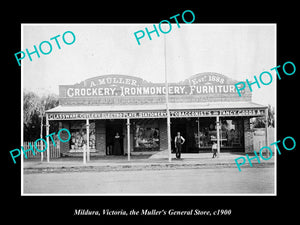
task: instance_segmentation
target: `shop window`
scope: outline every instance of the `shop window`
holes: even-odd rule
[[[196,124],[197,122],[198,124],[199,131],[195,130],[194,134],[195,138],[195,147],[200,148],[211,148],[212,145],[217,136],[216,135],[216,129],[215,122],[214,120],[206,119],[199,119],[201,120],[196,120]]]
[[[134,137],[134,146],[135,150],[159,150],[160,143],[159,134],[159,129],[150,125],[146,125],[140,124],[142,125],[137,125],[135,126]]]
[[[242,147],[243,143],[243,121],[239,119],[234,119],[236,120],[221,120],[221,127],[223,142],[222,140],[221,147],[227,147],[231,148],[238,147]]]
[[[243,147],[243,121],[240,119],[221,119],[221,128],[219,132],[220,136],[220,142],[221,148],[230,148]],[[195,141],[195,148],[211,148],[213,143],[217,141],[217,135],[216,124],[215,120],[211,120],[207,119],[208,120],[200,120],[195,122],[199,124],[199,132],[197,132],[197,127],[194,133]]]
[[[71,138],[70,143],[71,148],[70,152],[83,152],[83,148],[86,146],[87,142],[86,127],[86,123],[84,122],[72,122],[72,123],[70,127]],[[95,124],[93,121],[91,124],[90,122],[89,133],[89,142],[90,152],[95,152],[95,142],[96,144],[95,135]]]

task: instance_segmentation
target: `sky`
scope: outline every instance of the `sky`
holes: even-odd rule
[[[22,61],[22,69],[23,89],[35,92],[39,95],[46,95],[50,93],[58,94],[58,85],[72,85],[92,77],[110,74],[119,74],[139,77],[151,82],[160,83],[165,81],[165,67],[164,44],[166,42],[166,63],[168,82],[180,82],[193,75],[204,72],[216,72],[239,81],[254,80],[255,74],[258,78],[261,72],[268,71],[273,75],[273,82],[267,86],[261,85],[260,89],[254,87],[252,101],[260,104],[276,106],[276,77],[275,72],[269,70],[276,66],[276,24],[185,24],[180,22],[180,28],[174,23],[171,30],[168,34],[159,33],[159,38],[155,33],[151,33],[152,41],[146,36],[140,40],[140,46],[136,41],[134,33],[147,27],[150,31],[155,23],[158,27],[159,21],[151,24],[22,24],[22,38],[21,51],[26,49],[30,52],[34,51],[34,44],[37,48],[42,41],[49,41],[52,45],[52,52],[47,55],[40,54],[40,58],[35,54],[31,55],[32,61],[26,56]],[[62,40],[62,35],[67,31],[72,31],[77,39],[72,45],[66,45]],[[49,40],[57,35],[61,49],[58,49],[55,40]],[[72,37],[68,33],[65,37],[68,42],[72,41]],[[47,44],[43,44],[44,51],[48,51]],[[162,29],[167,30],[168,26]]]

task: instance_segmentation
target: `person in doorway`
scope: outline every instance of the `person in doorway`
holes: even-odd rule
[[[118,132],[117,132],[115,136],[114,137],[113,150],[113,154],[116,155],[121,155],[122,153],[121,154],[121,149],[120,138],[121,138]]]
[[[181,155],[181,150],[183,143],[184,145],[185,140],[180,134],[180,132],[177,132],[177,136],[175,138],[174,143],[175,141],[176,154],[176,158],[179,159],[180,159]]]
[[[217,156],[217,143],[215,142],[213,142],[212,149],[213,154],[212,158],[218,157]]]

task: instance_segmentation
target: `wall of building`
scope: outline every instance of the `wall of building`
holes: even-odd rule
[[[251,118],[247,117],[245,118],[244,119],[244,141],[245,149],[245,153],[249,153],[253,152],[253,133],[250,128],[250,119]]]
[[[123,147],[124,151],[123,151],[125,156],[126,153],[127,155],[127,126],[126,123],[124,127],[123,125],[123,131],[122,131],[124,139],[123,137]]]
[[[106,153],[106,131],[105,120],[96,120],[95,133],[96,131],[96,147],[97,153],[102,154],[100,155],[105,155]]]
[[[60,150],[61,154],[67,153],[70,149],[70,143],[69,141],[67,142],[59,142],[60,144]],[[65,128],[69,130],[70,127],[69,124],[71,121],[70,122],[68,121],[61,121],[63,122],[59,122],[59,130],[63,128]],[[66,132],[61,132],[60,134],[62,139],[65,140],[68,138],[68,133]]]
[[[167,119],[159,119],[159,124],[160,140],[160,150],[167,150],[168,148],[168,143],[167,139],[168,141],[167,132]]]

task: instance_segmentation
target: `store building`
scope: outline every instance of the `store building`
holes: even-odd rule
[[[198,74],[178,83],[169,83],[167,89],[165,83],[151,83],[137,77],[120,75],[107,75],[94,77],[73,85],[59,85],[59,106],[46,111],[46,120],[48,126],[50,121],[58,121],[60,129],[67,128],[72,136],[69,142],[61,143],[60,149],[61,153],[66,155],[75,154],[83,151],[84,144],[88,145],[91,156],[96,155],[115,154],[115,155],[140,152],[154,152],[166,150],[168,145],[166,99],[166,92],[168,88],[169,109],[170,113],[172,148],[174,148],[173,140],[178,130],[187,141],[183,146],[183,153],[196,152],[210,152],[213,141],[219,141],[219,148],[221,153],[230,151],[249,152],[253,151],[253,144],[250,136],[250,118],[267,116],[267,107],[252,102],[252,93],[246,89],[239,98],[234,85],[238,82],[218,73],[207,72]]]

